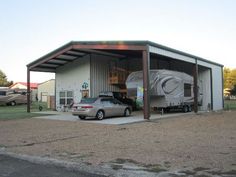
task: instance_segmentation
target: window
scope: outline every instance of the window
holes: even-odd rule
[[[73,91],[61,91],[59,94],[60,101],[59,99],[60,106],[61,105],[68,105],[72,103],[73,101]]]
[[[184,84],[184,96],[187,97],[191,97],[191,84]]]

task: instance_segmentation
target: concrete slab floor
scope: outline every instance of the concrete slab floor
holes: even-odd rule
[[[86,118],[85,120],[81,120],[76,116],[74,116],[70,113],[72,112],[64,112],[50,111],[47,111],[43,112],[36,112],[38,113],[53,114],[51,115],[35,117],[33,118],[46,119],[54,120],[73,121],[82,121],[88,123],[110,124],[114,125],[118,125],[134,123],[147,121],[148,120],[144,120],[142,111],[137,111],[133,112],[131,116],[127,117],[119,117],[105,118],[102,120],[98,120],[95,118]],[[162,115],[159,113],[154,112],[154,113],[151,114],[150,120],[162,119],[164,118],[177,117],[182,115],[193,114],[193,112],[189,113],[180,113],[182,112],[164,114]]]

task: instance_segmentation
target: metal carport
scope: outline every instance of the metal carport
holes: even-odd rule
[[[30,71],[46,72],[50,72],[55,73],[57,68],[67,64],[68,63],[78,59],[86,55],[97,54],[107,56],[113,56],[122,59],[124,59],[129,56],[136,55],[141,56],[142,60],[143,77],[144,97],[144,119],[149,119],[150,115],[149,92],[149,81],[150,59],[150,55],[162,55],[171,58],[183,59],[187,62],[191,63],[192,69],[192,74],[194,78],[194,112],[198,112],[197,97],[198,89],[197,85],[198,75],[198,60],[205,62],[210,62],[206,60],[174,49],[173,49],[164,46],[148,41],[93,41],[72,41],[63,46],[40,58],[32,62],[27,65],[27,86],[28,97],[27,112],[30,112],[30,89],[29,85],[30,81]],[[211,62],[212,64],[216,63]]]

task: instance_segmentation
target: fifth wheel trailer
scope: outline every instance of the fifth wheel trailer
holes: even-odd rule
[[[26,90],[22,89],[21,90],[7,89],[0,89],[0,105],[8,105],[15,106],[17,104],[26,104],[27,102]]]
[[[150,105],[155,108],[162,109],[167,109],[165,110],[176,108],[181,109],[185,112],[191,111],[194,102],[193,85],[193,77],[183,72],[174,71],[170,70],[161,69],[159,70],[150,70],[150,76],[149,80],[150,84]],[[138,88],[143,87],[143,72],[141,71],[131,72],[126,81],[126,84],[129,97],[136,97]],[[201,105],[203,96],[202,91],[202,85],[200,81],[198,81],[198,104]]]

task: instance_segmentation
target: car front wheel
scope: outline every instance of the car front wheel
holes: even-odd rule
[[[105,113],[101,110],[99,110],[96,115],[96,118],[100,120],[101,120],[105,117]]]

